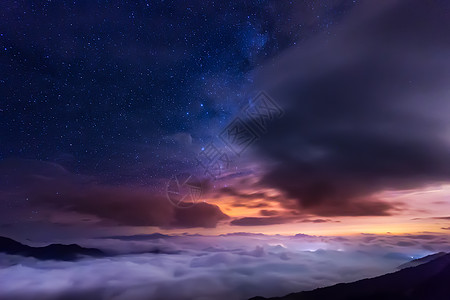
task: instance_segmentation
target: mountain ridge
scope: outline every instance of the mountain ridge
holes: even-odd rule
[[[397,267],[397,269],[402,269],[410,267],[414,267],[431,261],[447,254],[448,253],[442,252],[438,252],[427,256],[412,260]]]
[[[107,255],[104,252],[95,248],[85,248],[75,244],[66,245],[60,244],[52,244],[42,247],[34,247],[25,245],[10,238],[0,236],[0,253],[4,253],[12,255],[17,255],[27,257],[33,257],[40,260],[53,260],[72,261],[77,260],[83,256],[98,257],[103,257]]]
[[[263,298],[265,297],[254,297],[249,300],[320,300],[324,299],[343,300],[376,300],[380,299],[387,300],[450,300],[450,274],[450,254],[446,253],[428,262],[415,266],[405,268],[401,270],[376,277],[361,280],[349,283],[341,283],[331,286],[303,292],[289,294],[283,297]]]

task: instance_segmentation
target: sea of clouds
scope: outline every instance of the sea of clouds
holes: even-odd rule
[[[247,234],[242,233],[222,236],[178,236],[172,237],[160,236],[111,237],[84,241],[82,246],[99,247],[112,255],[99,259],[85,258],[75,262],[45,261],[4,254],[0,254],[0,299],[162,299],[228,299],[247,299],[254,296],[280,296],[288,293],[312,289],[341,282],[347,282],[392,272],[401,264],[416,258],[440,251],[449,251],[449,239],[446,235],[428,234],[398,236],[392,235],[360,235],[352,237],[321,237],[301,235],[293,236],[274,236]]]

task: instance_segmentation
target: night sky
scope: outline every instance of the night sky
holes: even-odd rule
[[[280,3],[273,1],[253,1],[246,3],[239,1],[193,1],[186,3],[167,1],[138,1],[134,3],[119,1],[7,1],[2,4],[1,16],[2,76],[1,129],[2,145],[0,153],[2,159],[15,157],[57,162],[77,173],[99,174],[107,180],[145,183],[146,180],[164,175],[184,166],[183,149],[173,149],[175,153],[166,153],[164,147],[175,148],[162,138],[182,132],[188,133],[199,143],[206,143],[249,98],[244,89],[253,81],[249,72],[287,47],[300,43],[315,33],[323,31],[353,5],[352,0],[331,6],[331,1],[319,3]],[[302,9],[307,18],[297,18],[294,11]]]
[[[441,251],[450,252],[450,0],[316,0],[294,1],[277,0],[231,1],[22,1],[2,0],[0,10],[0,298],[18,300],[103,299],[130,300],[186,300],[199,299],[240,300],[260,295],[270,297],[396,272],[400,264]],[[66,248],[76,252],[84,247],[100,249],[103,257],[78,257],[72,261],[43,260],[41,256],[4,252],[13,243],[7,237],[34,247],[55,243],[72,244]]]
[[[159,232],[224,233],[238,231],[290,233],[299,231],[316,232],[355,232],[355,226],[361,225],[369,232],[414,232],[424,228],[442,231],[449,224],[422,220],[445,220],[448,209],[444,200],[450,179],[449,121],[445,112],[448,108],[449,58],[449,6],[446,1],[372,4],[368,1],[207,1],[176,2],[168,1],[132,2],[86,1],[6,1],[1,5],[0,170],[1,227],[5,234],[47,240],[68,236],[96,235],[109,232],[138,233]],[[198,203],[186,209],[170,197],[172,183],[188,176],[199,190]],[[248,143],[238,151],[223,136],[236,124],[247,130]],[[250,113],[256,106],[262,90],[276,112],[265,119]],[[211,174],[204,163],[213,148],[221,159],[218,172]],[[430,191],[438,193],[429,200],[419,195]]]

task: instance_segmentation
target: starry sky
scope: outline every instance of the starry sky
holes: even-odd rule
[[[77,172],[105,175],[110,180],[144,182],[167,172],[171,164],[171,157],[165,153],[163,137],[181,133],[189,133],[200,143],[204,143],[248,100],[243,88],[250,82],[249,71],[286,48],[306,39],[315,32],[321,31],[352,6],[351,0],[332,8],[330,2],[316,3],[278,3],[274,1],[226,2],[192,1],[188,3],[169,1],[39,1],[6,1],[2,6],[1,36],[2,96],[1,110],[2,140],[7,143],[0,150],[0,158],[16,157],[59,162]],[[310,19],[294,19],[293,9],[304,9]],[[149,166],[145,156],[151,156],[156,166]]]
[[[447,198],[450,193],[450,124],[447,117],[450,80],[450,5],[445,1],[379,1],[334,0],[282,1],[266,0],[248,1],[17,1],[5,0],[0,8],[0,233],[45,240],[56,237],[121,233],[176,232],[224,233],[238,231],[277,233],[307,232],[321,233],[447,231],[450,212]],[[242,154],[236,155],[219,136],[251,104],[263,89],[282,111]],[[175,207],[166,197],[168,182],[180,174],[194,174],[202,191],[202,202],[188,208]],[[226,168],[213,178],[204,172],[196,159],[211,144],[230,158]],[[242,117],[243,125],[254,129],[251,117]]]

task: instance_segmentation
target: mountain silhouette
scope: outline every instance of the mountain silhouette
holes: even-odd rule
[[[0,237],[0,253],[4,253],[14,255],[18,255],[28,257],[33,257],[40,260],[53,260],[74,261],[84,256],[99,257],[107,256],[103,251],[93,248],[84,248],[75,244],[66,245],[60,244],[53,244],[43,247],[33,247],[22,244],[12,239],[4,237]]]
[[[258,297],[251,298],[250,300],[261,300],[265,299],[278,300],[326,300],[330,299],[337,300],[440,300],[450,300],[450,254],[435,255],[435,259],[416,266],[405,268],[396,272],[369,279],[365,279],[350,283],[341,283],[333,286],[297,293],[290,294],[283,297],[268,298]]]
[[[414,267],[431,261],[439,257],[446,255],[448,253],[442,252],[438,252],[440,253],[437,253],[430,255],[417,259],[415,259],[411,261],[406,263],[399,266],[398,269],[402,269],[410,267]]]

